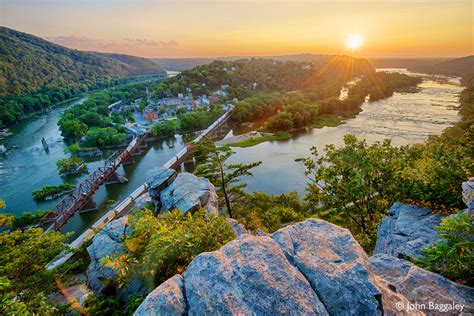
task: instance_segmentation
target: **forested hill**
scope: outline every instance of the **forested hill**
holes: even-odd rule
[[[66,86],[70,84],[77,84],[83,81],[89,81],[107,77],[121,77],[133,75],[152,74],[163,72],[161,67],[148,59],[125,55],[90,52],[85,52],[66,48],[52,43],[37,37],[4,27],[0,27],[0,96],[12,95],[24,93],[32,93],[44,88],[52,89]]]
[[[465,57],[449,60],[437,63],[436,64],[424,67],[418,67],[417,71],[418,70],[430,73],[437,74],[452,75],[463,76],[474,72],[474,55],[470,55]]]
[[[152,60],[160,65],[166,70],[181,71],[198,66],[209,64],[216,60],[227,62],[250,58],[265,59],[270,59],[278,61],[310,62],[315,65],[321,65],[328,62],[336,56],[332,55],[327,55],[306,53],[304,54],[283,55],[273,56],[248,56],[244,57],[240,56],[207,58],[152,58]]]

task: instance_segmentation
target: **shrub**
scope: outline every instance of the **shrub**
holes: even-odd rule
[[[198,255],[203,252],[216,250],[235,237],[225,218],[206,213],[202,209],[193,214],[183,214],[177,210],[155,217],[150,210],[145,209],[129,217],[129,224],[131,228],[131,235],[125,238],[125,245],[129,253],[118,258],[111,258],[105,263],[118,269],[120,280],[123,286],[130,278],[139,276],[147,287],[151,290],[164,281],[177,273],[182,273],[190,262]]]
[[[454,281],[472,286],[474,285],[474,227],[471,222],[471,217],[467,214],[463,213],[459,213],[443,219],[441,223],[437,228],[440,232],[440,237],[444,239],[440,241],[435,245],[422,249],[423,257],[414,262],[426,269],[440,274]]]

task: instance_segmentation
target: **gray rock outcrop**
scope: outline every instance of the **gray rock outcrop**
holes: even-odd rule
[[[184,285],[180,292],[177,285],[172,292],[178,294],[171,296],[168,282],[161,285],[145,299],[138,311],[151,310],[163,311],[169,310],[169,306],[183,306],[174,298],[184,294],[186,305],[185,313],[192,315],[217,314],[258,315],[281,315],[285,314],[298,315],[330,314],[335,315],[381,315],[384,309],[387,314],[396,314],[391,308],[397,301],[409,302],[401,295],[392,290],[372,272],[366,255],[347,229],[316,219],[309,220],[288,226],[268,236],[255,236],[244,234],[227,244],[217,251],[201,254],[192,261],[182,276]]]
[[[234,219],[230,218],[227,218],[225,219],[230,226],[232,230],[236,235],[236,236],[240,236],[248,233],[248,231],[241,223]]]
[[[382,294],[377,288],[369,266],[367,255],[355,240],[348,230],[324,221],[315,219],[309,220],[282,228],[273,234],[272,238],[277,242],[291,263],[296,266],[311,284],[313,288],[331,315],[381,315],[383,310],[381,300]]]
[[[110,282],[117,275],[117,271],[103,264],[103,259],[109,256],[117,256],[123,254],[126,250],[123,244],[122,236],[130,233],[130,229],[127,225],[127,218],[124,217],[119,219],[112,221],[106,225],[93,237],[91,245],[87,247],[87,251],[90,257],[91,261],[87,269],[87,285],[93,290],[100,293],[104,291]]]
[[[147,171],[146,176],[146,183],[148,187],[148,191],[149,195],[153,198],[159,198],[161,190],[168,186],[172,182],[176,176],[175,170],[162,167],[158,167]]]
[[[245,315],[255,314],[259,315],[306,314],[314,314],[327,315],[326,310],[309,283],[299,271],[287,261],[285,256],[274,240],[268,237],[257,237],[249,235],[245,235],[230,242],[217,251],[202,254],[196,257],[188,267],[184,274],[184,285],[189,315],[221,314],[226,315],[232,314]]]
[[[184,286],[182,275],[176,275],[163,283],[149,294],[146,299],[138,308],[133,315],[142,316],[175,315],[186,315],[186,302],[184,292],[183,294]]]
[[[183,172],[185,173],[179,173],[175,180],[167,187],[161,191],[160,196],[163,211],[169,211],[175,209],[177,209],[184,213],[192,212],[202,207],[206,210],[206,212],[218,215],[218,200],[215,188],[206,178],[201,178],[189,173]]]
[[[104,259],[116,257],[126,253],[126,249],[123,244],[123,237],[132,233],[128,224],[128,217],[123,217],[112,221],[106,225],[93,237],[91,245],[87,249],[91,262],[88,267],[86,272],[87,282],[88,286],[96,293],[102,293],[111,286],[115,287],[115,282],[118,271],[111,267],[104,265]],[[118,295],[125,297],[138,293],[145,294],[147,290],[138,277],[130,280],[125,287],[118,289]]]
[[[421,208],[411,205],[396,203],[389,209],[389,215],[383,219],[377,230],[377,239],[374,254],[386,254],[402,258],[416,258],[421,256],[421,250],[426,247],[436,243],[441,239],[435,227],[440,224],[442,216],[439,214],[433,214],[431,210],[426,208]]]
[[[419,309],[425,312],[432,314],[443,314],[436,307],[430,308],[430,304],[451,304],[455,303],[464,305],[462,312],[466,314],[474,313],[474,288],[469,287],[458,284],[447,279],[440,275],[430,272],[419,267],[408,261],[384,254],[373,255],[369,260],[372,270],[392,288],[409,300],[411,304],[424,304],[425,307]],[[450,310],[448,314],[457,314],[461,311]],[[406,305],[401,305],[401,310],[406,310]]]

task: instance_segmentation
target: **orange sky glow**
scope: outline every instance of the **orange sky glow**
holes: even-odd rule
[[[147,57],[196,57],[274,55],[303,53],[346,54],[368,57],[382,56],[393,57],[453,57],[473,54],[473,0],[429,1],[418,0],[414,1],[402,0],[331,1],[309,0],[282,1],[270,0],[210,1],[115,0],[0,0],[0,24],[12,28],[39,36],[68,47],[84,50],[124,53]],[[349,49],[345,43],[351,34],[357,34],[364,40],[358,49]]]

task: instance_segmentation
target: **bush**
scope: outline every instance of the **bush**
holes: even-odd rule
[[[440,232],[440,237],[444,239],[438,242],[436,245],[428,247],[422,250],[423,256],[421,259],[415,260],[415,263],[426,269],[440,274],[454,281],[465,284],[470,286],[474,286],[474,227],[471,222],[471,218],[468,214],[462,213],[457,214],[443,219],[441,223],[437,228]]]
[[[166,122],[158,123],[156,124],[152,127],[151,132],[153,136],[171,136],[175,134],[179,124],[179,120],[171,120]]]
[[[145,285],[151,290],[173,275],[183,272],[188,264],[198,255],[203,252],[216,250],[235,237],[225,218],[206,213],[202,209],[193,214],[183,214],[177,210],[155,217],[150,210],[146,209],[128,217],[132,234],[125,239],[125,245],[129,253],[118,258],[110,258],[106,264],[118,268],[121,283],[126,284],[129,279],[138,276],[142,279]]]
[[[253,230],[259,229],[270,233],[275,231],[289,223],[304,220],[309,214],[296,192],[291,192],[287,194],[275,195],[271,195],[260,192],[253,192],[236,201],[234,207],[234,217],[248,229]]]
[[[47,197],[53,196],[62,192],[71,191],[74,187],[75,186],[69,183],[65,183],[57,186],[51,186],[47,185],[41,189],[32,191],[33,198],[36,200],[42,200],[46,198]]]
[[[85,135],[85,145],[93,147],[102,147],[120,144],[125,140],[126,136],[124,133],[119,133],[116,128],[112,127],[107,127],[105,128],[90,128]]]
[[[85,164],[83,159],[76,157],[70,157],[72,158],[67,158],[56,161],[56,165],[59,172],[59,173],[63,174],[72,173],[87,172],[87,165]]]

